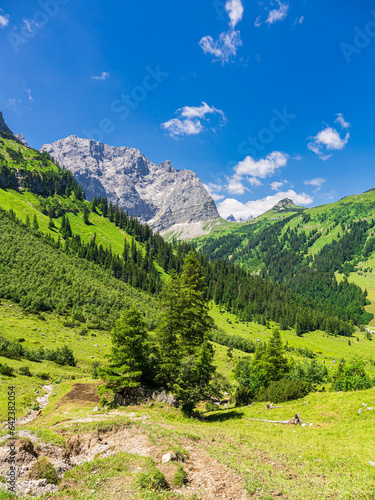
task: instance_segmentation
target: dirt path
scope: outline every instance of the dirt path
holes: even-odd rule
[[[43,385],[42,388],[44,390],[46,394],[42,395],[37,398],[37,401],[39,405],[39,410],[33,410],[28,414],[27,415],[16,420],[16,424],[17,426],[24,425],[34,420],[39,415],[41,410],[45,408],[48,404],[49,400],[49,396],[52,394],[54,387],[51,385]]]

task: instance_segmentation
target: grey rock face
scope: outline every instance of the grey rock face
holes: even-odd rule
[[[295,203],[290,199],[286,198],[281,200],[274,206],[274,209],[281,211],[291,206],[295,206]]]
[[[174,169],[169,161],[164,162],[157,165],[148,160],[139,150],[126,147],[115,147],[91,140],[72,136],[49,144],[44,144],[40,151],[47,151],[63,166],[69,169],[73,174],[76,180],[84,187],[88,200],[92,200],[94,196],[105,196],[113,203],[117,204],[138,218],[143,222],[147,222],[155,231],[160,231],[178,223],[188,223],[213,220],[219,217],[215,203],[204,187],[199,178],[190,170],[181,171]]]
[[[3,117],[3,115],[1,111],[0,112],[0,131],[10,135],[14,135],[10,128],[7,125]]]
[[[22,134],[17,134],[16,137],[19,141],[20,142],[26,147],[30,147],[25,138]]]

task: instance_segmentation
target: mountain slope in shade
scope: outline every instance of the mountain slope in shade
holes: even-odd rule
[[[4,119],[2,112],[0,110],[0,132],[4,132],[4,133],[9,135],[14,136],[14,135],[11,129],[9,128]]]
[[[116,147],[72,135],[67,138],[43,146],[41,150],[46,151],[60,163],[72,172],[75,178],[83,187],[89,200],[95,196],[106,196],[109,201],[122,207],[142,221],[147,223],[157,232],[179,223],[191,223],[214,220],[220,217],[214,202],[195,173],[189,170],[180,171],[173,168],[169,161],[164,162],[157,165],[148,160],[139,150],[126,147]]]

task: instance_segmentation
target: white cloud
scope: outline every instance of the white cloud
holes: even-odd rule
[[[30,33],[33,33],[33,31],[36,31],[39,27],[37,23],[35,21],[27,19],[23,19],[23,25],[21,29],[23,30],[24,29]]]
[[[339,123],[340,124],[342,128],[346,129],[350,127],[350,123],[346,122],[344,118],[342,113],[338,113],[337,116],[336,120],[335,118],[335,123]]]
[[[211,35],[205,36],[200,40],[199,45],[205,54],[211,54],[215,60],[220,60],[223,64],[229,62],[230,59],[236,57],[238,48],[242,46],[242,43],[239,31],[235,31],[236,24],[242,20],[244,9],[244,7],[241,0],[226,0],[225,9],[229,17],[229,29],[221,33],[218,39],[214,40]]]
[[[316,136],[312,138],[312,141],[308,143],[308,148],[315,153],[322,159],[325,160],[331,157],[332,155],[326,153],[326,151],[342,150],[348,142],[350,135],[348,132],[343,139],[337,130],[332,128],[328,126],[317,134]]]
[[[304,16],[300,16],[302,17],[296,19],[293,24],[293,26],[295,26],[299,24],[300,25],[302,24],[304,20]]]
[[[280,181],[281,182],[276,181],[271,183],[271,189],[275,191],[279,191],[282,187],[284,184],[284,182]]]
[[[8,14],[6,15],[0,15],[0,28],[2,28],[6,27],[9,23],[10,15]]]
[[[13,98],[9,98],[7,101],[6,107],[14,112],[21,114],[18,108],[18,106],[21,102],[21,100],[19,99]]]
[[[285,198],[289,198],[299,205],[308,205],[313,202],[313,198],[305,193],[297,193],[293,190],[289,190],[284,192],[279,192],[261,199],[255,200],[251,200],[245,203],[242,203],[235,199],[228,198],[224,200],[217,205],[220,215],[226,219],[229,215],[233,214],[236,219],[247,219],[250,217],[257,217],[270,209],[281,200]]]
[[[229,180],[229,182],[227,186],[227,190],[229,193],[234,194],[243,195],[247,189],[245,187],[240,179],[234,177]]]
[[[256,177],[265,178],[272,175],[282,167],[286,166],[288,158],[287,154],[280,152],[276,151],[269,154],[265,159],[255,160],[250,156],[248,156],[243,160],[238,163],[234,170],[237,175],[250,175]]]
[[[225,8],[227,12],[230,19],[230,24],[234,29],[238,22],[242,20],[244,9],[241,0],[228,0],[225,5]]]
[[[283,20],[287,17],[289,8],[289,4],[284,4],[280,2],[277,3],[279,3],[279,7],[278,9],[274,9],[270,11],[267,19],[265,22],[268,24],[273,24],[279,21]]]
[[[210,183],[207,185],[208,184],[203,184],[205,188],[211,196],[215,202],[223,199],[226,197],[223,195],[221,195],[217,193],[218,190],[218,192],[222,191],[222,186],[219,184]]]
[[[202,101],[202,105],[197,107],[192,107],[186,106],[177,110],[176,113],[178,117],[161,124],[161,127],[168,131],[171,136],[174,137],[186,135],[197,135],[205,130],[201,120],[208,121],[207,115],[213,115],[217,114],[221,116],[221,125],[225,125],[227,121],[226,117],[223,111],[211,106]]]
[[[176,118],[168,121],[162,124],[162,127],[168,131],[171,136],[188,135],[196,135],[202,132],[203,128],[202,124],[198,121],[193,121],[188,119],[186,120],[181,120]]]
[[[270,25],[283,20],[287,17],[289,9],[289,4],[281,2],[280,0],[276,0],[277,5],[278,3],[278,8],[272,9],[268,8],[266,9],[267,13],[267,17],[263,22],[261,15],[256,18],[254,25],[257,27],[261,26],[263,24],[268,24]]]
[[[227,191],[233,194],[243,194],[247,190],[244,185],[245,178],[252,187],[258,187],[262,185],[261,179],[272,176],[276,172],[287,164],[288,156],[287,154],[276,151],[269,154],[266,158],[258,160],[254,160],[251,156],[247,156],[244,160],[240,161],[234,168],[234,174],[228,178],[228,182]]]
[[[326,160],[332,156],[331,154],[327,154],[327,151],[336,151],[341,150],[345,147],[349,140],[350,136],[348,131],[345,136],[341,137],[340,133],[332,127],[327,126],[318,133],[315,137],[309,138],[308,148],[316,154],[323,160]],[[340,123],[341,127],[346,129],[350,127],[350,123],[346,122],[342,114],[341,113],[337,115],[335,122]]]
[[[107,79],[108,77],[109,79],[110,74],[107,72],[101,72],[103,73],[99,76],[92,76],[91,78],[94,80],[101,80],[103,81]]]
[[[28,95],[28,97],[29,101],[33,101],[33,98],[31,94],[31,89],[25,89],[25,91]]]
[[[247,180],[251,186],[255,187],[259,187],[263,184],[262,183],[257,177],[247,177]]]
[[[237,55],[237,50],[242,44],[239,31],[230,30],[230,31],[221,33],[218,40],[215,41],[211,36],[206,36],[201,39],[199,44],[205,54],[209,54],[213,55],[215,59],[220,60],[223,64],[229,62],[229,60]]]
[[[221,115],[225,121],[227,120],[223,111],[211,106],[204,102],[202,102],[202,105],[197,107],[192,107],[186,106],[178,110],[182,117],[190,118],[204,118],[206,114],[213,114],[217,113]]]
[[[326,181],[326,179],[321,178],[317,177],[310,180],[305,180],[304,183],[306,185],[308,185],[316,187],[321,187]]]

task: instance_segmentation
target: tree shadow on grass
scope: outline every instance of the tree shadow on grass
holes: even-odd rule
[[[222,410],[224,411],[223,412],[212,414],[214,415],[203,416],[202,420],[203,420],[207,422],[222,422],[228,420],[235,419],[239,419],[243,418],[244,414],[244,412],[235,410],[227,411]]]

